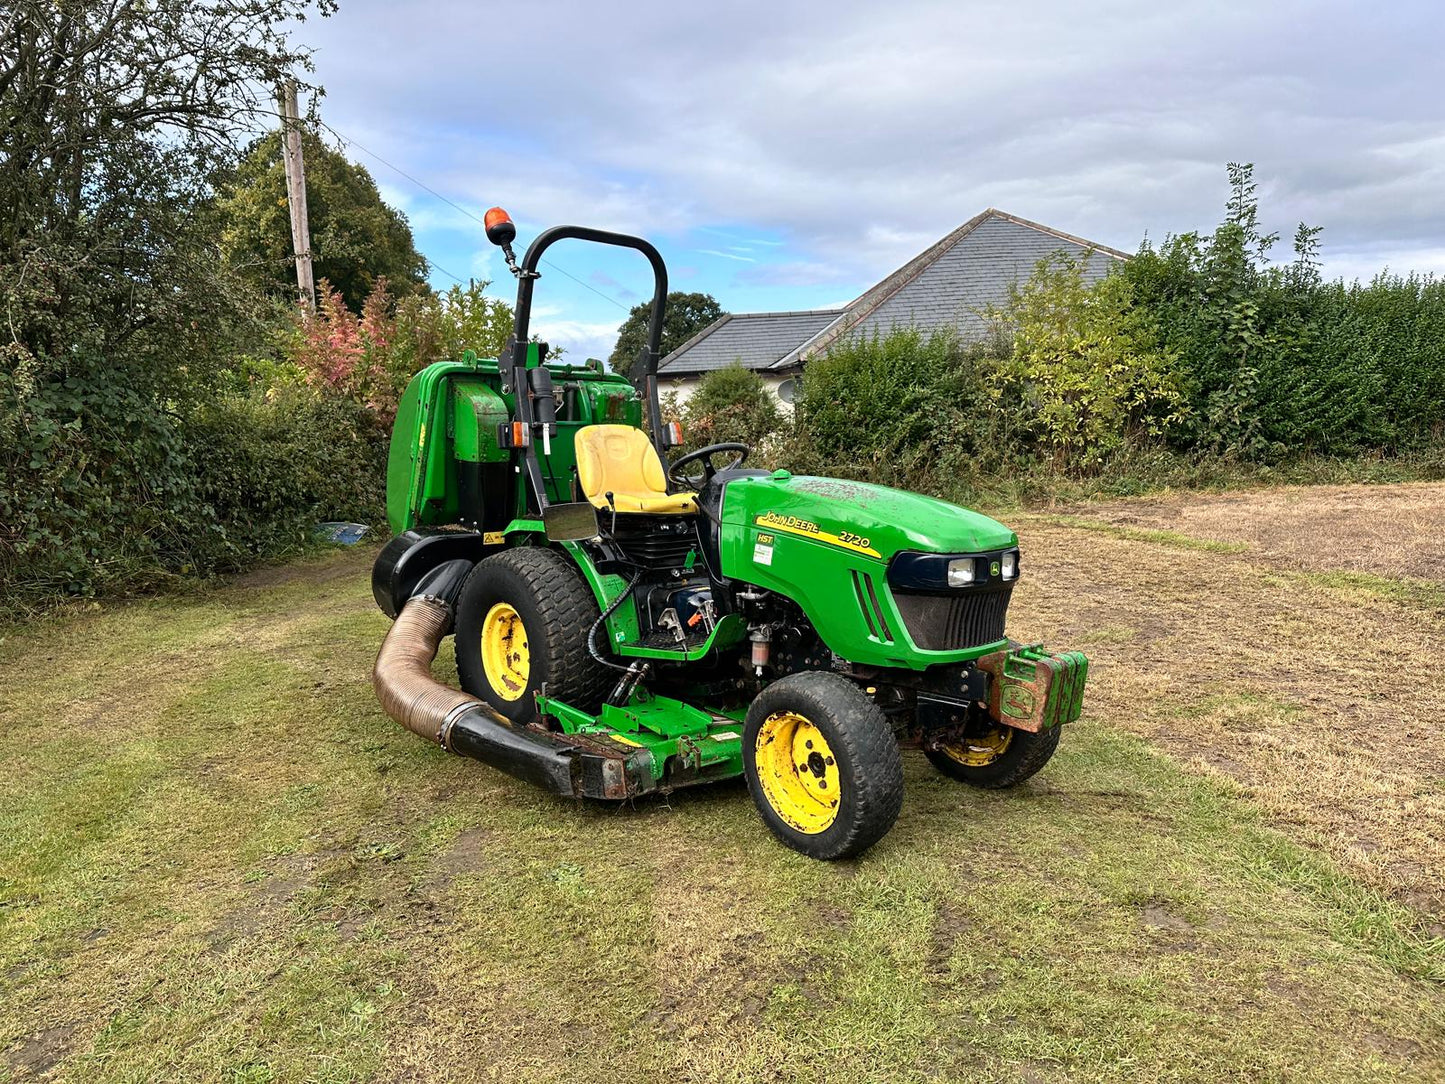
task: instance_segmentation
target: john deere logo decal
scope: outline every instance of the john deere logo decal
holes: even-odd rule
[[[990,575],[996,577],[1000,575],[1000,562],[996,560],[991,562],[990,567]]]
[[[797,535],[873,557],[881,557],[881,553],[872,546],[869,538],[845,531],[834,533],[825,530],[817,523],[788,515],[769,512],[754,517],[754,525],[771,531]]]
[[[1035,700],[1034,692],[1026,686],[1012,682],[1007,682],[1001,687],[1000,710],[1002,714],[1014,719],[1028,719],[1033,712]]]

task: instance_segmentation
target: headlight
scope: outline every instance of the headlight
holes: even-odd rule
[[[1019,573],[1019,549],[1013,547],[980,553],[931,553],[903,551],[896,554],[888,566],[887,581],[893,589],[908,592],[938,593],[962,590],[985,591],[1012,585]]]
[[[947,568],[947,582],[949,587],[963,587],[972,584],[975,578],[976,564],[975,559],[970,557],[949,560]]]

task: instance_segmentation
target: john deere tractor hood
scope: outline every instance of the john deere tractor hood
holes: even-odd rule
[[[729,482],[722,517],[725,525],[745,528],[746,536],[756,532],[781,533],[885,561],[901,550],[940,553],[966,553],[1002,549],[1018,542],[1013,531],[993,519],[940,500],[879,485],[809,476],[793,476],[782,470],[770,476],[743,478]]]

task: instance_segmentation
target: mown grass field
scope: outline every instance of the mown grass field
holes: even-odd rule
[[[1011,620],[1013,635],[1084,647],[1096,661],[1085,713],[1046,772],[1013,793],[973,793],[906,756],[907,800],[895,831],[860,861],[819,865],[772,843],[739,783],[621,808],[565,803],[423,743],[388,721],[372,702],[367,673],[386,624],[368,597],[368,552],[339,553],[204,593],[63,616],[9,633],[0,656],[0,1080],[149,1081],[1064,1081],[1445,1081],[1445,766],[1437,736],[1445,710],[1445,614],[1436,560],[1445,514],[1445,486],[1407,486],[1339,492],[1303,489],[1003,516],[1021,532],[1026,564]],[[1362,566],[1354,529],[1368,526],[1375,552],[1402,554]]]

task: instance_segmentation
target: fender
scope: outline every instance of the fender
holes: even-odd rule
[[[411,596],[418,582],[429,572],[446,562],[461,559],[476,563],[492,552],[502,548],[500,542],[488,543],[483,533],[469,530],[419,527],[406,530],[391,539],[378,555],[372,570],[373,597],[383,613],[394,620]]]

